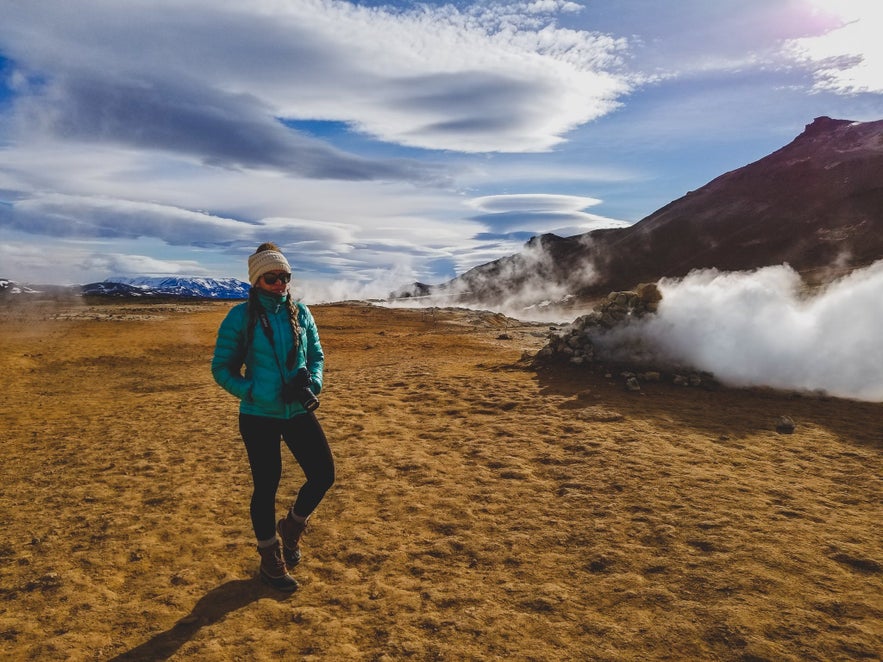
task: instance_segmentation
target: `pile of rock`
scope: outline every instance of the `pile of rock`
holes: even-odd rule
[[[637,337],[631,339],[632,345],[628,345],[628,336],[621,336],[614,353],[604,340],[612,331],[624,328],[635,321],[657,312],[662,295],[655,283],[640,284],[634,291],[613,292],[589,314],[580,317],[562,329],[555,329],[550,333],[548,343],[534,356],[534,367],[541,368],[564,364],[584,367],[603,372],[610,377],[617,375],[624,380],[625,388],[639,392],[641,382],[669,381],[677,385],[711,387],[717,384],[710,373],[679,367],[652,365],[652,359]]]

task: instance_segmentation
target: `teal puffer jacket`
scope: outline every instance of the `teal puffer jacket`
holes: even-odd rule
[[[240,400],[240,413],[287,419],[307,412],[299,402],[285,403],[282,398],[282,369],[286,380],[291,380],[300,368],[306,366],[312,378],[311,390],[318,396],[323,384],[324,356],[315,322],[308,308],[301,303],[297,304],[300,334],[294,367],[289,370],[285,365],[293,340],[286,301],[260,292],[258,296],[266,312],[272,330],[275,347],[269,341],[259,322],[253,332],[251,346],[246,348],[248,315],[247,302],[232,307],[220,326],[211,366],[213,377],[220,386]],[[246,369],[243,377],[242,370],[244,364]]]

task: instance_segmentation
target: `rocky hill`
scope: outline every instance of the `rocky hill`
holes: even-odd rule
[[[468,299],[493,302],[540,279],[559,286],[559,291],[582,298],[593,298],[664,277],[680,277],[699,267],[736,271],[787,263],[810,280],[824,280],[833,270],[839,273],[883,259],[883,121],[859,122],[818,117],[789,145],[755,162],[725,174],[674,201],[628,228],[603,230],[566,238],[546,234],[532,239],[522,253],[482,265],[437,288],[433,292],[468,292]]]

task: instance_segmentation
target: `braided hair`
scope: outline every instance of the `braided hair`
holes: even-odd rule
[[[289,324],[292,332],[293,344],[291,349],[286,358],[286,367],[291,371],[295,366],[300,334],[300,327],[298,319],[298,308],[289,292],[286,302]],[[249,289],[249,295],[247,304],[248,318],[246,337],[246,348],[250,347],[252,343],[255,329],[259,323],[259,316],[264,309],[258,297],[258,289],[255,285]],[[256,253],[269,250],[281,252],[279,248],[272,242],[262,243],[257,249]]]

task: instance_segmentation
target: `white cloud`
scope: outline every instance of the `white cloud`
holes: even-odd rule
[[[483,196],[469,200],[467,205],[484,212],[473,219],[483,224],[492,232],[522,232],[537,233],[553,232],[562,236],[568,236],[605,228],[627,227],[630,223],[593,214],[585,213],[583,209],[600,204],[601,200],[589,197],[568,195],[538,194],[510,194],[504,195]]]
[[[270,166],[292,169],[311,164],[320,176],[364,176],[367,165],[298,135],[284,134],[273,117],[340,120],[387,142],[434,149],[468,151],[539,151],[557,145],[568,130],[612,111],[630,87],[616,71],[627,42],[597,33],[556,28],[554,13],[574,10],[572,3],[497,4],[459,11],[453,5],[423,6],[407,11],[361,7],[335,0],[304,0],[295,3],[173,2],[128,2],[121,6],[90,0],[72,5],[59,2],[19,3],[7,8],[0,43],[21,68],[40,76],[40,85],[26,112],[43,120],[43,128],[74,137],[85,134],[167,149],[216,150],[219,158],[249,166],[262,155]],[[220,133],[232,139],[221,152]],[[135,117],[140,130],[125,134]],[[304,163],[297,155],[305,150],[310,158]]]
[[[879,38],[883,29],[883,14],[879,0],[838,0],[838,2],[813,2],[822,9],[839,14],[843,24],[822,35],[791,40],[786,45],[786,52],[800,62],[811,65],[816,79],[816,88],[844,94],[853,94],[866,92],[877,93],[883,92],[883,41]]]
[[[611,111],[629,86],[618,72],[627,42],[589,31],[558,28],[556,16],[578,14],[576,3],[559,1],[370,8],[335,0],[233,2],[229,0],[133,0],[122,5],[96,0],[83,0],[75,6],[61,0],[6,5],[0,28],[0,50],[6,60],[7,85],[14,95],[3,111],[0,177],[0,222],[6,236],[43,236],[60,253],[73,256],[72,241],[152,241],[159,246],[205,248],[199,259],[221,262],[224,252],[237,257],[257,240],[272,239],[304,255],[298,264],[327,273],[333,264],[354,280],[390,264],[428,277],[428,262],[449,266],[473,260],[475,255],[502,257],[509,244],[476,238],[488,225],[464,216],[461,200],[450,188],[466,167],[441,165],[456,151],[542,151],[556,145],[573,127]],[[337,120],[388,143],[444,150],[436,159],[360,156],[284,125],[279,119]],[[588,220],[569,216],[557,224],[574,225]],[[593,167],[588,165],[566,171],[574,178]],[[93,260],[91,274],[108,260]],[[378,146],[363,140],[365,154]],[[80,279],[73,265],[67,278]]]
[[[129,275],[190,275],[194,276],[208,273],[195,261],[178,261],[162,260],[150,256],[113,253],[93,253],[84,258],[80,266],[86,271],[98,271],[112,275],[124,276]]]
[[[599,199],[589,197],[566,195],[538,194],[509,194],[478,197],[470,200],[469,204],[477,209],[488,212],[498,212],[521,211],[546,212],[579,211],[601,203]]]
[[[49,193],[16,201],[0,218],[0,224],[17,231],[61,237],[84,238],[112,238],[135,239],[141,237],[158,238],[171,245],[222,244],[235,238],[252,239],[256,226],[231,219],[155,203]]]
[[[451,173],[451,177],[464,187],[480,184],[486,186],[501,182],[520,185],[529,184],[535,188],[546,183],[558,185],[565,183],[577,183],[584,187],[588,183],[616,183],[639,182],[646,179],[648,175],[635,166],[614,165],[602,162],[596,163],[587,162],[581,163],[552,162],[543,155],[541,163],[534,154],[522,158],[512,156],[505,161],[458,163],[458,170]]]
[[[244,221],[157,203],[88,196],[75,196],[56,193],[36,194],[0,208],[0,225],[14,232],[74,239],[158,239],[170,246],[196,246],[222,248],[235,245],[245,250],[269,239],[294,252],[305,253],[311,264],[321,268],[321,260],[312,256],[334,253],[350,254],[358,244],[364,252],[361,258],[372,269],[367,251],[375,249],[413,255],[448,255],[447,247],[470,243],[472,236],[483,229],[479,223],[404,216],[363,217],[360,223],[342,223],[276,216]]]
[[[83,284],[102,280],[107,277],[117,275],[161,275],[210,276],[214,275],[204,264],[192,259],[163,259],[148,255],[118,252],[110,249],[111,242],[99,240],[84,241],[48,239],[37,244],[21,240],[20,235],[16,232],[11,240],[0,242],[0,262],[3,274],[15,275],[15,280],[37,284]],[[155,249],[153,241],[141,242],[142,248]]]
[[[120,273],[136,273],[131,259],[123,269],[121,258],[108,256],[133,254],[110,250],[90,251],[82,246],[118,242],[152,246],[158,253],[202,250],[201,260],[211,261],[216,274],[245,278],[245,258],[260,242],[272,240],[285,249],[298,276],[322,278],[321,274],[337,271],[342,282],[361,282],[389,270],[410,275],[410,280],[439,280],[427,269],[426,261],[445,260],[456,265],[455,254],[464,250],[468,256],[479,246],[497,246],[488,252],[492,260],[503,256],[508,249],[493,242],[473,239],[485,226],[469,219],[427,217],[404,213],[404,208],[440,204],[435,196],[405,200],[400,192],[391,191],[392,203],[374,194],[341,196],[338,214],[327,207],[313,209],[325,216],[349,218],[349,222],[272,215],[248,221],[159,203],[97,196],[81,196],[35,192],[0,207],[0,227],[4,227],[4,237],[9,243],[13,237],[40,237],[41,250],[19,253],[19,242],[6,244],[17,258],[2,260],[3,273],[24,280],[38,279],[47,251],[53,254],[56,282],[82,282]],[[200,268],[186,260],[160,260],[156,266],[141,262],[150,273],[203,273],[208,263]],[[277,196],[274,209],[284,208],[291,191],[282,181],[284,191],[262,188],[268,183],[261,179],[257,190]],[[251,180],[243,177],[236,189],[241,197],[251,187]],[[205,201],[193,199],[195,205]]]
[[[686,86],[667,96],[650,84],[633,95],[639,82],[676,80],[672,71],[702,71],[690,84],[742,65],[756,68],[785,37],[815,33],[811,30],[780,32],[793,5],[754,0],[734,5],[687,0],[674,11],[651,11],[643,0],[610,3],[540,0],[367,4],[327,0],[132,0],[128,2],[45,0],[4,3],[0,31],[4,99],[0,111],[0,232],[7,247],[35,241],[52,253],[69,280],[80,281],[87,247],[105,243],[109,255],[152,255],[185,269],[191,256],[216,275],[243,275],[244,258],[257,241],[276,240],[295,253],[299,269],[356,283],[386,270],[434,283],[453,273],[519,251],[525,233],[573,234],[624,223],[567,203],[567,196],[548,196],[542,209],[527,208],[525,199],[497,197],[486,193],[555,190],[596,192],[608,203],[610,190],[632,203],[660,181],[658,160],[645,158],[653,137],[648,117],[656,118],[666,139],[710,145],[725,134],[742,136],[754,116],[740,112],[739,100],[759,98],[718,79],[713,106]],[[654,105],[589,126],[625,102]],[[481,194],[486,208],[470,210],[464,199]],[[2,276],[29,277],[33,269],[10,274],[5,259]],[[665,98],[678,98],[681,107],[664,106]],[[670,188],[649,199],[666,202]],[[108,260],[94,260],[91,276]],[[754,129],[769,131],[770,123],[757,122]]]

